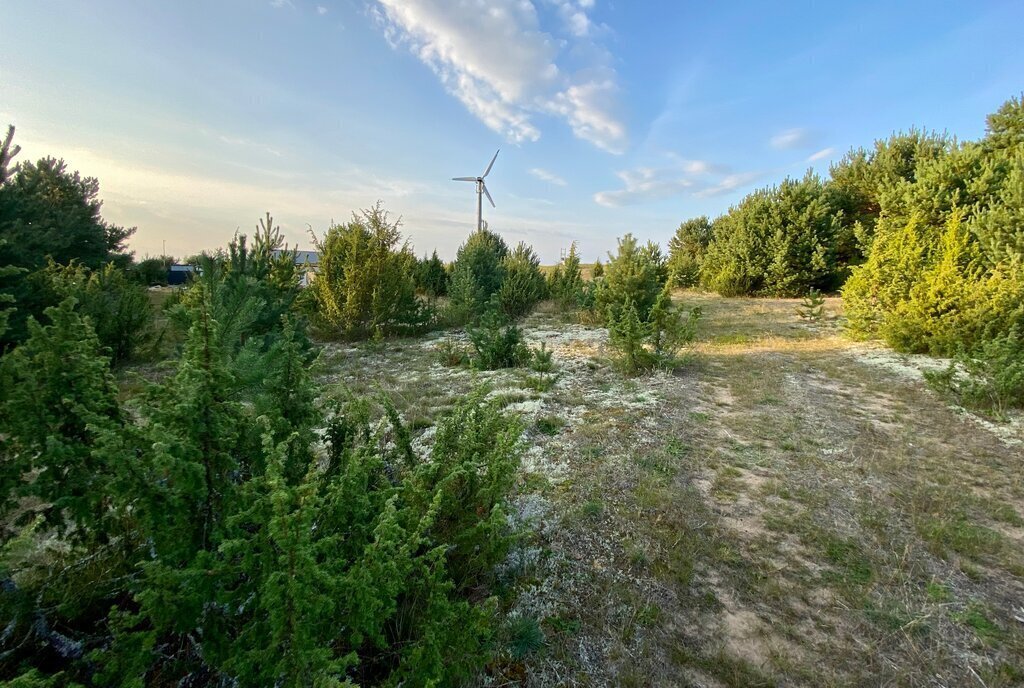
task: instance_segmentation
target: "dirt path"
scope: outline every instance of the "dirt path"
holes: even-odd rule
[[[553,314],[537,313],[526,325],[531,338],[552,348],[561,373],[555,382],[521,370],[478,375],[437,363],[436,342],[405,342],[382,351],[352,348],[327,357],[324,370],[356,389],[377,387],[408,401],[402,410],[428,443],[431,425],[451,396],[485,379],[527,423],[524,477],[515,517],[534,534],[510,560],[506,571],[514,587],[510,613],[539,620],[547,645],[521,666],[507,667],[507,678],[531,685],[717,686],[846,685],[1006,686],[1024,684],[1024,490],[1021,422],[994,424],[948,406],[921,381],[920,368],[934,363],[841,339],[833,324],[838,302],[828,303],[830,318],[815,327],[799,322],[794,301],[729,299],[685,293],[683,301],[701,304],[706,315],[692,360],[679,371],[626,380],[603,364],[604,332],[562,323]]]

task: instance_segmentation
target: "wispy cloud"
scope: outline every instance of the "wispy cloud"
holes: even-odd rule
[[[662,199],[681,194],[694,186],[695,182],[686,176],[672,175],[664,170],[642,167],[631,170],[624,170],[617,173],[624,186],[618,190],[597,192],[594,197],[595,202],[606,207],[617,207]]]
[[[811,131],[805,128],[793,128],[778,133],[770,139],[770,145],[774,148],[782,150],[787,150],[807,146],[811,141]]]
[[[316,9],[317,13],[317,14],[322,16],[327,14],[328,12],[328,8],[322,5],[317,5]]]
[[[536,6],[528,0],[493,0],[485,5],[443,0],[378,0],[372,10],[392,46],[404,45],[435,72],[444,87],[484,124],[513,142],[537,141],[542,134],[534,119],[537,114],[552,114],[566,120],[576,136],[604,150],[618,154],[626,148],[627,131],[616,113],[618,86],[609,53],[592,39],[593,27],[587,14],[593,3],[554,0],[565,23],[561,35],[542,29]],[[561,56],[574,50],[589,57],[582,68],[570,71],[559,65]]]
[[[818,151],[809,156],[806,160],[806,162],[815,162],[827,158],[835,153],[835,149],[833,147],[829,147]]]
[[[290,0],[271,0],[270,3],[271,6],[278,9],[283,8],[295,9],[294,3]]]
[[[559,186],[566,186],[567,184],[566,180],[555,174],[542,168],[530,168],[529,173],[535,177],[543,181]]]
[[[615,190],[598,192],[594,197],[595,202],[606,207],[617,207],[655,201],[688,194],[695,197],[704,198],[724,194],[753,182],[762,176],[759,172],[732,173],[723,165],[701,160],[688,160],[669,154],[677,162],[673,166],[657,168],[643,167],[620,171],[616,174],[623,181],[623,188]]]
[[[694,195],[699,198],[705,198],[717,196],[725,194],[749,185],[756,181],[765,175],[760,172],[747,172],[727,175],[715,184],[697,191]]]

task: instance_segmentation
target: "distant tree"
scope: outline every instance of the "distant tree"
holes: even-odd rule
[[[100,214],[102,203],[98,198],[99,184],[95,178],[80,176],[78,172],[69,172],[65,161],[52,158],[43,158],[34,164],[30,162],[20,164],[16,172],[0,189],[0,235],[8,241],[0,261],[30,269],[41,268],[49,257],[61,265],[76,260],[87,267],[95,268],[120,256],[125,249],[125,242],[136,229],[116,226],[104,221]]]
[[[503,260],[504,279],[497,293],[501,309],[508,317],[517,318],[528,314],[533,308],[548,292],[544,277],[540,270],[540,261],[533,249],[524,242],[520,242]]]
[[[757,294],[781,296],[800,296],[812,287],[829,291],[839,285],[843,271],[836,257],[836,237],[841,227],[840,215],[833,210],[821,179],[809,171],[802,179],[785,179],[779,186],[753,192],[715,222],[713,237],[701,265],[701,281],[704,286],[726,296]]]
[[[593,265],[591,271],[591,275],[592,279],[596,279],[602,277],[604,274],[604,266],[599,258],[598,258]]]
[[[581,263],[576,243],[574,241],[570,246],[568,252],[565,257],[547,277],[549,296],[556,300],[565,308],[573,308],[577,307],[584,288],[584,282],[582,275]]]
[[[430,298],[435,298],[447,295],[448,274],[444,264],[438,256],[435,249],[430,257],[425,257],[418,261],[416,269],[416,281],[418,291]]]
[[[400,233],[400,220],[392,222],[380,203],[353,216],[347,224],[332,226],[322,239],[313,238],[320,255],[318,273],[310,288],[314,296],[317,317],[346,338],[361,338],[378,334],[385,335],[409,333],[423,326],[425,317],[420,303],[417,299],[415,278],[416,258]]]
[[[1001,150],[1008,151],[1019,150],[1024,144],[1024,96],[1019,97],[1013,97],[1006,101],[998,110],[987,117],[987,134],[983,143],[988,150]]]
[[[950,143],[946,136],[913,129],[908,132],[895,134],[884,140],[877,140],[871,150],[860,148],[852,150],[830,168],[830,179],[826,185],[829,203],[835,212],[842,212],[835,250],[837,263],[844,267],[862,263],[870,249],[881,210],[883,194],[899,193],[900,185],[913,181],[917,163],[939,158],[948,151]]]
[[[448,307],[448,318],[454,322],[461,324],[474,321],[484,313],[491,298],[500,288],[505,276],[504,258],[509,254],[507,245],[502,237],[486,228],[474,232],[459,249],[451,271],[448,289],[449,302]]]
[[[20,146],[13,144],[13,138],[15,131],[14,125],[9,125],[7,132],[2,142],[0,142],[0,186],[6,183],[16,168],[11,168],[10,164],[13,159],[21,150]]]
[[[166,286],[168,282],[168,273],[171,265],[175,263],[174,258],[169,256],[163,256],[159,257],[148,257],[133,264],[130,269],[130,272],[137,281],[144,286]]]
[[[21,341],[27,334],[27,317],[41,318],[46,308],[56,304],[57,300],[47,298],[32,273],[44,267],[49,259],[65,266],[73,260],[92,270],[112,261],[124,266],[131,258],[124,253],[126,240],[135,231],[107,223],[100,215],[101,202],[98,198],[99,185],[96,179],[69,172],[63,160],[44,158],[35,163],[24,162],[0,186],[0,264],[23,269],[19,273],[0,278],[0,292],[15,298],[16,310],[10,319],[10,328],[0,341],[0,346]],[[13,132],[9,129],[2,155],[9,162],[18,147],[11,147],[9,138]],[[5,163],[3,175],[10,172]]]
[[[73,298],[76,302],[78,311],[90,319],[100,343],[115,365],[131,359],[151,340],[154,315],[153,309],[144,287],[132,280],[128,274],[111,263],[96,270],[89,270],[75,263],[67,266],[61,266],[51,262],[44,272],[49,287],[60,299]]]
[[[685,221],[681,224],[669,244],[669,257],[668,261],[669,279],[674,286],[683,287],[691,287],[698,283],[701,263],[708,245],[712,238],[712,224],[706,215]]]

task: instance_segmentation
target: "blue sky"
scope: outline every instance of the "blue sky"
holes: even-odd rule
[[[179,256],[224,245],[236,230],[249,231],[265,211],[272,211],[292,243],[309,248],[308,227],[318,232],[381,199],[419,253],[436,248],[448,259],[475,225],[473,186],[449,181],[450,177],[479,174],[497,147],[502,150],[488,182],[498,208],[485,208],[485,219],[511,243],[528,240],[547,263],[557,259],[561,247],[577,240],[587,260],[604,254],[625,231],[664,243],[685,217],[720,214],[751,190],[813,167],[822,173],[848,149],[915,125],[973,139],[984,132],[984,116],[1024,89],[1024,4],[1017,2],[644,2],[620,0],[236,0],[124,1],[3,0],[4,58],[0,64],[0,123],[15,123],[23,160],[52,154],[100,180],[106,218],[139,228],[131,244],[138,256],[166,251]]]

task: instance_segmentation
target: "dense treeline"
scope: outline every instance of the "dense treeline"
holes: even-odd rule
[[[684,221],[670,241],[669,269],[675,286],[700,286],[727,296],[751,295],[802,296],[812,290],[837,291],[869,253],[883,208],[883,198],[901,184],[914,181],[917,167],[944,156],[951,144],[947,137],[914,130],[875,142],[873,150],[855,149],[831,167],[828,180],[810,172],[800,179],[786,179],[778,185],[753,192],[713,222],[704,216]]]
[[[976,142],[960,142],[943,135],[913,131],[876,142],[872,150],[853,150],[831,168],[827,181],[813,174],[753,193],[712,223],[703,217],[683,223],[671,241],[669,267],[674,285],[701,286],[725,295],[800,296],[814,290],[842,292],[850,332],[858,336],[881,337],[898,350],[957,357],[960,363],[935,380],[970,402],[993,406],[1024,405],[1024,203],[1024,103],[1014,97],[988,118],[987,136]]]
[[[1024,103],[1014,98],[988,119],[988,134],[978,142],[949,142],[941,156],[917,162],[913,177],[886,188],[879,198],[880,212],[866,262],[855,270],[843,290],[851,331],[864,336],[880,336],[900,350],[958,357],[969,376],[962,376],[952,367],[940,382],[972,403],[993,406],[1024,405]]]

